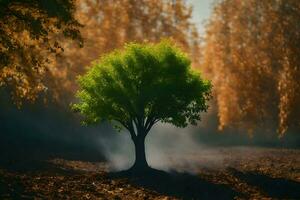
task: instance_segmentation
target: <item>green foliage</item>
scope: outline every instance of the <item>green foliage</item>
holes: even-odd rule
[[[207,103],[210,98],[211,85],[210,82],[202,79],[199,73],[191,69],[191,62],[185,53],[168,41],[163,41],[157,44],[141,44],[131,43],[125,46],[124,50],[117,50],[102,57],[93,63],[87,74],[79,78],[80,89],[77,94],[80,102],[72,105],[73,109],[78,111],[85,116],[84,123],[87,124],[103,121],[118,122],[130,131],[134,131],[133,125],[138,131],[141,127],[146,134],[154,124],[159,121],[166,123],[170,123],[178,127],[186,127],[188,123],[195,124],[200,118],[200,112],[206,111],[208,107]]]

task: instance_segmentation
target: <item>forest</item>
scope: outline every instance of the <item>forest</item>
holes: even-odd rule
[[[152,0],[0,0],[0,199],[258,199],[300,199],[300,194],[300,44],[300,2],[296,0]]]

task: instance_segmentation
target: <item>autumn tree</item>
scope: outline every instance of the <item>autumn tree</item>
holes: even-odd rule
[[[207,25],[207,31],[205,40],[203,68],[206,74],[211,78],[214,85],[214,92],[218,109],[219,123],[219,128],[222,129],[229,126],[234,127],[242,127],[246,129],[251,133],[256,129],[262,129],[267,130],[270,126],[272,131],[275,124],[280,135],[284,134],[288,130],[299,130],[300,124],[300,108],[298,105],[300,102],[300,84],[299,80],[300,70],[300,33],[299,21],[300,3],[296,0],[272,0],[268,1],[252,0],[245,1],[233,0],[224,0],[218,2],[215,6],[213,13]]]
[[[114,4],[109,0],[83,0],[77,2],[76,18],[85,26],[80,30],[86,44],[81,49],[67,42],[63,46],[65,50],[64,57],[58,60],[56,68],[52,68],[52,72],[57,79],[56,82],[51,82],[56,93],[56,98],[62,100],[66,99],[66,93],[72,94],[77,88],[73,81],[78,74],[83,74],[87,68],[83,67],[88,65],[102,54],[112,51],[113,49],[122,47],[126,42],[141,42],[145,41],[154,42],[158,42],[162,38],[171,38],[190,55],[194,64],[197,65],[199,54],[199,39],[197,30],[195,26],[191,21],[192,9],[182,0],[173,1],[143,0],[114,0]],[[74,95],[68,95],[71,97]]]
[[[87,73],[79,78],[80,89],[76,95],[79,99],[79,103],[73,105],[73,109],[77,110],[85,117],[83,122],[87,124],[107,121],[122,128],[126,128],[130,134],[135,146],[135,162],[132,169],[143,170],[148,168],[145,153],[145,138],[154,124],[158,122],[170,123],[178,127],[185,127],[190,123],[195,125],[200,118],[200,113],[207,110],[211,87],[210,82],[202,79],[199,73],[191,69],[191,62],[186,54],[169,42],[164,41],[158,44],[141,44],[131,43],[125,46],[124,50],[116,50],[102,57],[98,60],[93,62],[92,66]]]
[[[63,50],[59,43],[59,37],[66,37],[74,39],[81,42],[80,34],[78,29],[80,25],[74,17],[74,4],[73,0],[58,1],[56,0],[51,1],[41,0],[0,0],[0,86],[5,86],[10,89],[14,102],[20,105],[23,99],[33,101],[37,96],[37,94],[45,90],[47,86],[45,85],[44,76],[48,69],[50,60]]]

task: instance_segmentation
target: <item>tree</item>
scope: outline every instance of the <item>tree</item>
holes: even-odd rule
[[[207,32],[205,40],[203,70],[212,80],[218,108],[219,128],[230,127],[235,127],[246,129],[251,133],[256,130],[261,130],[273,132],[277,130],[280,136],[288,131],[293,132],[299,132],[300,126],[300,107],[298,106],[300,102],[300,84],[299,80],[300,70],[300,36],[299,32],[300,8],[300,3],[296,0],[272,0],[268,1],[252,0],[243,1],[235,0],[222,0],[217,3],[207,26]]]
[[[201,79],[200,74],[191,69],[190,65],[191,63],[186,54],[176,47],[171,42],[163,41],[157,44],[146,43],[142,44],[131,43],[125,46],[124,50],[118,50],[101,57],[100,60],[93,62],[92,67],[87,73],[79,78],[80,89],[77,94],[80,101],[72,106],[73,109],[78,111],[85,116],[84,121],[85,124],[96,123],[104,121],[110,122],[119,128],[126,128],[130,134],[135,146],[135,162],[132,168],[140,170],[148,167],[145,155],[145,139],[151,128],[156,122],[170,123],[178,127],[185,127],[190,123],[195,125],[200,118],[200,112],[207,111],[208,106],[207,103],[210,98],[211,83],[208,81]]]
[[[78,29],[80,25],[74,17],[74,13],[75,9],[73,0],[66,0],[62,1],[54,0],[49,1],[45,0],[0,0],[0,86],[5,86],[10,89],[14,102],[20,105],[24,99],[34,101],[38,94],[46,89],[44,77],[49,67],[50,61],[54,59],[56,55],[62,52],[63,50],[59,43],[60,39],[63,37],[71,38],[81,42],[81,37]]]

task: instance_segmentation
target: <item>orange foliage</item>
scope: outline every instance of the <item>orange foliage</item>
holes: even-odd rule
[[[192,56],[194,64],[198,64],[199,48],[199,40],[198,33],[195,26],[191,22],[191,8],[186,5],[183,0],[172,1],[150,0],[115,0],[113,4],[111,0],[83,0],[77,2],[77,11],[76,16],[80,23],[84,25],[81,32],[85,42],[83,48],[80,48],[67,42],[64,44],[65,55],[57,61],[57,67],[52,69],[51,74],[57,78],[55,82],[51,81],[52,86],[55,97],[61,101],[64,100],[69,101],[65,97],[66,92],[72,96],[77,87],[75,84],[75,77],[85,71],[85,67],[89,65],[91,61],[96,59],[103,54],[108,52],[116,48],[122,47],[125,43],[133,41],[139,42],[147,40],[153,42],[159,41],[163,38],[171,38]]]
[[[80,40],[80,36],[77,28],[81,25],[73,18],[74,8],[73,0],[68,0],[61,2],[42,2],[37,0],[27,1],[16,0],[14,1],[1,1],[0,8],[0,88],[5,87],[10,92],[13,102],[20,106],[24,100],[34,101],[40,93],[46,91],[46,87],[44,77],[49,66],[49,61],[55,58],[62,50],[56,38],[50,38],[50,35],[58,34],[68,38],[76,39]]]
[[[299,79],[300,75],[300,29],[299,25],[300,17],[300,2],[297,0],[272,0],[268,1],[252,0],[243,1],[237,0],[224,0],[215,5],[213,14],[208,23],[205,44],[203,62],[203,69],[207,75],[213,80],[215,100],[218,108],[219,128],[222,129],[227,126],[242,127],[247,129],[251,133],[254,129],[270,127],[275,124],[280,135],[284,134],[287,130],[295,128],[299,130],[300,124],[300,83]]]

